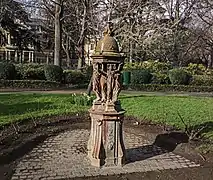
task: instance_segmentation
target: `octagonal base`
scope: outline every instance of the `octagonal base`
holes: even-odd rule
[[[97,167],[98,167],[121,166],[125,164],[125,149],[123,141],[123,133],[122,128],[124,115],[125,111],[116,112],[116,111],[112,112],[100,111],[101,108],[97,108],[97,110],[92,109],[91,111],[90,109],[91,123],[91,130],[90,137],[88,143],[88,156],[91,160],[91,164]]]

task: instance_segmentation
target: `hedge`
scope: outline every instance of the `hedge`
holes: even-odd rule
[[[45,74],[46,80],[51,81],[61,82],[62,80],[63,73],[63,69],[59,66],[55,65],[46,65],[44,70]]]
[[[15,79],[16,75],[16,73],[15,66],[13,64],[6,62],[0,62],[0,79],[11,80]]]
[[[60,83],[48,81],[40,80],[0,80],[0,88],[12,88],[16,89],[20,88],[33,89],[41,89],[54,88],[58,88],[62,85]]]
[[[152,73],[151,85],[152,84],[171,84],[168,74],[158,73]]]
[[[17,64],[15,65],[17,73],[17,79],[22,80],[46,80],[44,70],[44,65],[42,64],[31,63],[27,64]]]
[[[152,75],[149,70],[143,69],[139,69],[137,70],[133,70],[131,74],[131,83],[134,84],[140,84],[144,83],[145,84],[149,84],[151,82],[152,76]]]
[[[190,74],[183,69],[179,68],[175,68],[169,71],[169,78],[172,84],[175,85],[188,85],[190,81],[191,76],[190,75]]]
[[[191,80],[190,83],[190,85],[197,86],[213,86],[213,76],[205,75],[194,75]]]
[[[90,78],[89,80],[89,76],[88,76],[82,72],[81,71],[73,70],[66,70],[62,73],[64,73],[64,83],[67,84],[74,84],[72,85],[79,84],[83,84],[87,82],[89,82]]]
[[[159,84],[139,84],[135,85],[124,85],[123,88],[125,90],[145,91],[152,91],[150,92],[157,91],[166,92],[171,91],[176,92],[174,91],[193,92],[213,92],[213,86],[197,86],[183,85]]]
[[[196,92],[213,92],[213,86],[196,86],[182,85],[178,85],[158,84],[138,84],[136,85],[124,85],[122,89],[127,90],[146,91],[159,91],[163,92],[174,91]],[[40,80],[0,80],[0,88],[12,88],[16,89],[20,88],[27,89],[41,89],[56,88],[60,88],[61,86],[61,84],[57,82],[46,81]],[[76,86],[76,88],[85,88],[87,87],[87,84],[83,84],[82,87],[78,86]],[[71,87],[74,88],[75,88],[75,87]]]

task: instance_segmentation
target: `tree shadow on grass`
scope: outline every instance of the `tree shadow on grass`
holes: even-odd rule
[[[154,96],[142,95],[131,95],[125,96],[121,95],[119,98],[120,99],[127,99],[141,97],[152,97]]]
[[[132,163],[138,161],[140,161],[157,156],[163,154],[174,151],[178,144],[185,143],[189,142],[188,141],[188,137],[185,133],[179,132],[172,132],[170,133],[163,134],[157,135],[157,136],[153,144],[149,145],[142,146],[134,148],[127,149],[126,152],[127,159],[127,163]]]
[[[44,110],[53,109],[52,103],[48,102],[41,102],[43,103],[39,102],[40,103],[36,102],[31,102],[29,103],[22,103],[8,104],[10,105],[0,103],[0,116],[7,115],[15,115],[22,114],[28,112],[32,112],[40,110]]]
[[[28,94],[16,93],[12,94],[14,93],[10,94],[0,94],[0,98],[1,102],[7,103],[14,102],[14,101],[17,102],[22,103],[26,102],[30,100],[31,102],[34,101],[43,96],[42,94],[38,94],[32,93]]]

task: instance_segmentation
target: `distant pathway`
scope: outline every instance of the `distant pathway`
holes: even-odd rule
[[[130,95],[138,95],[155,96],[191,96],[208,97],[213,97],[213,92],[209,93],[210,92],[152,92],[138,91],[134,91],[122,90],[121,94]],[[46,90],[48,91],[40,90],[25,90],[27,89],[19,90],[10,89],[4,90],[6,89],[0,89],[0,94],[20,93],[35,93],[52,94],[70,94],[75,93],[77,94],[86,93],[86,89],[76,89],[54,90]]]

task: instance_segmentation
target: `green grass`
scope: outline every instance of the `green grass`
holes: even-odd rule
[[[209,136],[213,136],[213,98],[207,97],[192,97],[188,96],[184,97],[180,96],[159,96],[123,95],[119,98],[121,99],[122,107],[127,111],[126,115],[129,115],[137,117],[141,119],[149,120],[175,126],[179,128],[185,128],[179,116],[180,115],[189,126],[195,126],[208,125],[208,131],[204,132]],[[20,121],[24,120],[28,118],[38,118],[38,117],[55,115],[70,114],[86,111],[90,107],[86,106],[78,106],[71,103],[72,99],[71,95],[65,94],[29,94],[18,93],[14,94],[0,94],[0,126],[16,121]]]
[[[121,99],[122,106],[128,112],[125,114],[137,117],[141,119],[150,120],[158,123],[162,123],[174,126],[178,128],[184,129],[184,125],[180,118],[182,118],[185,123],[190,127],[194,126],[199,129],[200,127],[207,126],[207,128],[203,131],[203,135],[213,138],[213,98],[207,97],[201,97],[179,96],[178,97],[172,96],[138,96],[133,98],[132,96],[123,96]]]
[[[182,123],[178,114],[187,122],[191,122],[193,125],[211,121],[213,123],[213,98],[197,97],[184,97],[178,96],[180,97],[166,96],[140,96],[136,97],[126,96],[121,97],[121,102],[124,109],[127,110],[127,115],[131,115],[142,119],[146,119],[151,120],[157,122],[161,122],[166,123],[170,125],[174,125],[177,127],[183,127],[183,123]]]
[[[60,115],[77,113],[82,111],[86,111],[88,107],[84,106],[78,106],[70,102],[74,99],[69,95],[37,94],[25,94],[17,93],[15,94],[0,94],[0,126],[8,124],[12,122],[26,120],[24,119],[31,118],[38,118],[44,116]]]

